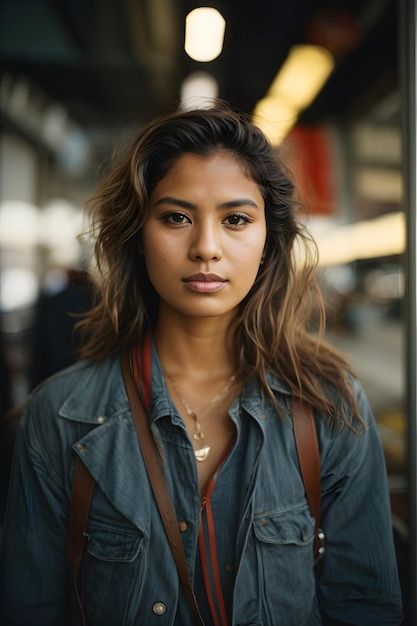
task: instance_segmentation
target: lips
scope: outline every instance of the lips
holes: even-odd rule
[[[211,273],[207,274],[201,273],[196,273],[184,279],[185,282],[192,282],[196,281],[201,282],[225,282],[225,279],[215,274]]]
[[[188,288],[195,292],[200,293],[210,293],[218,291],[223,288],[227,281],[222,277],[212,273],[207,274],[201,273],[197,273],[183,279],[186,284]]]

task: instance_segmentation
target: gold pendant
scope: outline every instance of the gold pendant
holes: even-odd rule
[[[202,448],[194,451],[196,460],[199,462],[206,460],[209,455],[211,450],[210,446],[207,445]]]

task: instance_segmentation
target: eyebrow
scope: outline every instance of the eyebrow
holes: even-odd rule
[[[220,204],[217,208],[218,210],[231,209],[246,206],[250,206],[256,209],[260,209],[259,208],[258,204],[253,200],[249,198],[240,198],[232,200]],[[196,210],[197,206],[189,202],[170,196],[164,196],[158,200],[154,205],[157,206],[164,204],[170,204],[182,208],[190,210]]]

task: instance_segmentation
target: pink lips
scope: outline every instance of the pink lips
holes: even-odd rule
[[[226,283],[225,279],[215,274],[211,274],[197,273],[183,279],[189,289],[196,292],[201,293],[210,293],[218,291],[223,288]]]

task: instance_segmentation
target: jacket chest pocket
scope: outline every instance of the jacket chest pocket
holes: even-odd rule
[[[262,612],[266,611],[272,615],[281,616],[286,626],[299,626],[304,623],[308,616],[314,599],[315,589],[313,557],[314,521],[308,508],[303,506],[298,509],[287,512],[280,512],[272,511],[255,513],[253,520],[253,531],[254,551],[256,562],[259,588],[257,592],[267,605]]]
[[[254,532],[257,539],[264,544],[270,544],[279,546],[298,547],[302,548],[312,544],[314,536],[314,521],[306,508],[300,509],[302,510],[281,513],[267,512],[255,512],[253,524]]]
[[[91,531],[88,543],[88,554],[102,561],[109,562],[131,562],[136,559],[140,551],[144,536],[127,532],[123,530],[107,529],[96,529]]]
[[[121,626],[129,623],[129,616],[132,610],[132,598],[140,596],[142,586],[145,580],[146,564],[145,535],[138,530],[131,527],[121,528],[99,526],[94,524],[89,526],[89,535],[85,566],[84,586],[85,608],[88,625],[99,625],[106,623],[116,623]]]

